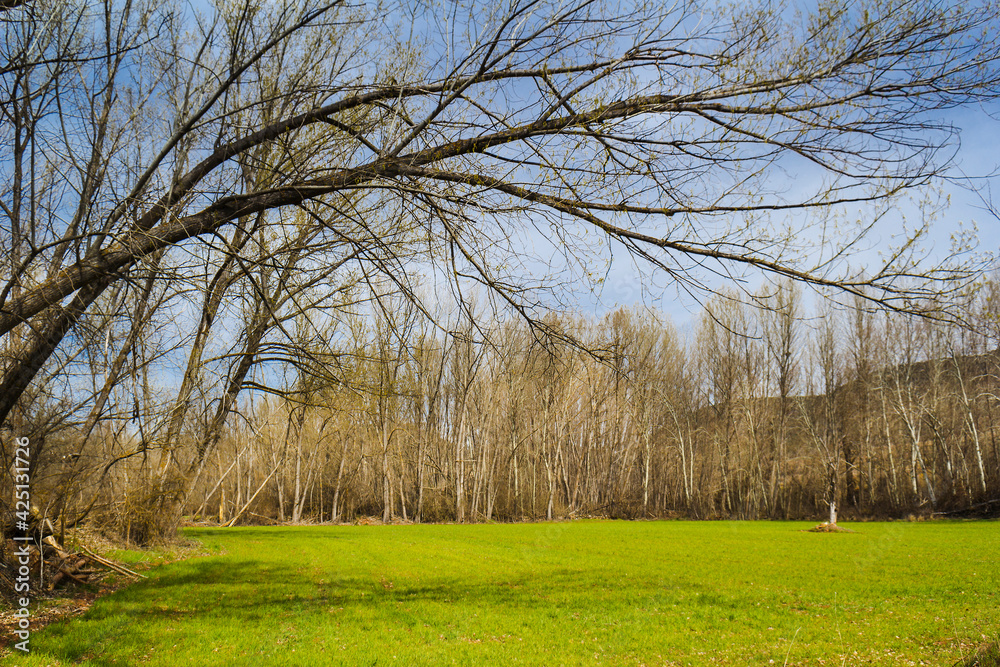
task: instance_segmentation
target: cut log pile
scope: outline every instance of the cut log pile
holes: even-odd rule
[[[40,542],[28,542],[28,566],[31,573],[29,584],[33,590],[43,589],[51,591],[56,588],[72,584],[89,585],[99,584],[111,571],[128,577],[145,578],[144,576],[121,564],[104,557],[81,545],[75,550],[64,548],[56,538],[50,523],[46,521],[43,529],[34,535],[44,535]],[[11,541],[6,544],[9,554],[15,553],[21,549],[25,543]],[[13,577],[3,576],[1,584],[10,584],[4,588],[13,589]],[[3,571],[4,576],[13,574]]]
[[[51,590],[67,580],[80,584],[89,584],[98,583],[110,570],[126,576],[141,578],[146,577],[120,564],[99,555],[80,545],[80,552],[66,552],[51,535],[42,540],[47,552],[51,549],[53,558],[53,573],[48,582],[48,589]]]
[[[110,570],[123,575],[141,578],[146,577],[122,565],[100,556],[81,546],[81,551],[76,553],[67,552],[62,550],[51,536],[46,539],[46,544],[52,547],[55,552],[57,559],[54,565],[55,574],[50,578],[48,585],[49,590],[55,589],[65,578],[80,584],[98,583]]]

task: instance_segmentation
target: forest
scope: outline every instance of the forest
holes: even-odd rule
[[[5,539],[24,527],[60,536],[83,525],[138,545],[174,535],[180,522],[517,521],[590,516],[724,518],[923,517],[995,511],[1000,492],[997,296],[994,249],[980,247],[973,221],[953,219],[948,202],[953,186],[977,195],[987,221],[998,218],[984,174],[962,169],[960,113],[981,113],[988,128],[1000,97],[996,4],[904,0],[826,1],[785,7],[775,3],[486,2],[234,0],[179,5],[151,0],[4,0],[0,7],[0,421],[0,512]],[[637,298],[596,310],[574,305],[603,291],[606,277],[627,264],[651,303],[671,292],[700,307],[692,322],[678,325]],[[9,580],[11,540],[0,540],[0,573]]]
[[[301,357],[291,371],[235,410],[224,431],[212,433],[221,377],[207,361],[172,446],[153,449],[142,439],[165,414],[178,414],[180,397],[161,391],[126,396],[100,424],[68,424],[47,434],[34,478],[45,516],[73,525],[84,519],[140,544],[164,532],[180,515],[165,510],[177,502],[184,516],[226,525],[284,522],[419,521],[441,522],[516,521],[597,516],[624,518],[824,518],[831,500],[845,518],[893,518],[995,512],[1000,490],[1000,358],[995,337],[927,319],[873,312],[859,301],[847,309],[820,302],[820,310],[807,318],[800,290],[785,282],[750,306],[725,293],[708,302],[694,328],[686,334],[647,307],[620,308],[600,318],[549,316],[545,339],[514,318],[484,331],[481,319],[458,319],[449,335],[435,331],[401,298],[380,314],[350,318],[336,360]],[[970,307],[986,333],[994,321],[991,283]],[[327,373],[310,372],[309,365],[323,362]],[[172,467],[189,473],[182,481],[172,476]],[[84,377],[101,378],[99,366]]]

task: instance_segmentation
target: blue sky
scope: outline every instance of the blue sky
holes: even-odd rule
[[[935,217],[924,242],[929,266],[947,256],[951,247],[951,237],[960,229],[978,228],[979,251],[995,254],[1000,244],[997,221],[985,210],[978,196],[966,186],[973,185],[986,191],[992,180],[974,180],[964,186],[958,181],[965,176],[976,178],[994,173],[1000,164],[992,148],[997,125],[985,110],[952,110],[944,119],[962,129],[962,142],[950,180],[941,180],[926,192],[911,192],[909,197],[896,201],[887,213],[872,206],[844,207],[837,212],[843,219],[864,222],[878,217],[879,221],[872,233],[848,260],[852,267],[875,266],[879,252],[901,241],[903,230],[918,227],[924,220],[928,210],[934,209]],[[558,248],[545,241],[547,223],[539,218],[537,231],[527,226],[518,242],[530,252],[510,260],[526,279],[549,276],[557,286],[551,298],[552,307],[573,307],[599,315],[619,305],[647,304],[666,313],[680,325],[699,314],[701,303],[670,277],[651,270],[647,264],[636,260],[622,247],[609,247],[598,238],[593,241],[591,262],[586,268],[592,276],[601,276],[603,280],[596,293],[591,292],[591,283],[581,268],[566,264],[558,256]],[[762,277],[756,272],[726,273],[740,268],[709,264],[694,277],[711,289],[739,286],[751,293],[758,290]],[[795,200],[797,189],[808,193],[808,183],[816,184],[816,176],[782,161],[787,173],[776,172],[767,182],[785,190],[787,200]],[[792,2],[785,7],[792,14],[797,7],[807,9],[816,3]],[[921,208],[918,201],[925,196],[937,199],[932,207]],[[799,238],[800,245],[807,246],[813,239]],[[817,253],[822,246],[817,237],[814,247]],[[428,269],[428,282],[433,283],[433,271]],[[782,222],[796,223],[794,215]],[[810,258],[813,252],[803,250]]]
[[[939,182],[933,190],[911,192],[908,198],[899,200],[893,210],[881,220],[869,242],[868,261],[877,261],[877,250],[888,246],[901,231],[904,219],[912,224],[924,215],[913,199],[925,194],[934,198],[936,213],[927,242],[928,261],[945,258],[951,247],[951,236],[961,229],[976,229],[979,252],[996,256],[1000,250],[1000,223],[986,207],[984,198],[988,200],[992,189],[993,196],[1000,206],[1000,156],[994,139],[1000,135],[1000,123],[986,109],[960,109],[949,115],[948,120],[961,129],[961,140],[954,166],[948,173],[952,180]],[[599,294],[579,293],[581,308],[600,314],[619,305],[645,304],[666,313],[680,326],[696,318],[702,307],[700,301],[669,280],[651,274],[649,267],[636,262],[623,251],[618,251],[610,267],[605,284]],[[735,287],[733,280],[706,272],[704,276],[709,285],[720,287]],[[844,213],[862,219],[876,215],[875,207],[857,207]],[[761,277],[748,271],[742,284],[750,292],[760,285]],[[852,262],[864,264],[867,256],[863,253],[851,257]]]

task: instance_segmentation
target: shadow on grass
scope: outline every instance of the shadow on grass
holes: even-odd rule
[[[265,642],[273,642],[272,634],[279,623],[321,625],[336,623],[330,613],[390,605],[392,609],[405,608],[408,603],[446,604],[471,600],[519,610],[553,606],[534,584],[534,575],[470,582],[459,577],[434,581],[392,581],[361,575],[341,576],[313,568],[298,568],[273,561],[234,561],[224,557],[211,557],[168,565],[142,581],[102,599],[81,617],[52,625],[32,636],[32,653],[39,658],[106,666],[147,661],[163,663],[176,651],[184,654],[177,659],[188,663],[191,651],[210,653],[220,643],[236,643],[242,651],[255,651]],[[570,587],[578,572],[546,572],[546,587]]]
[[[176,601],[183,610],[185,601],[207,603],[206,608],[237,611],[242,618],[256,618],[257,612],[246,607],[247,600],[233,593],[247,592],[253,603],[264,609],[271,606],[284,607],[304,602],[344,607],[354,604],[413,601],[446,603],[465,598],[499,601],[506,604],[539,606],[550,604],[533,593],[535,576],[524,575],[514,578],[497,576],[477,583],[456,575],[426,584],[411,585],[405,581],[394,582],[386,578],[376,579],[369,576],[335,576],[331,573],[321,573],[319,577],[314,569],[285,566],[273,563],[235,562],[221,559],[187,563],[185,567],[165,570],[160,576],[139,583],[103,601],[100,612],[113,614],[112,605],[120,600],[123,605],[138,602],[144,605],[153,600]],[[560,572],[546,571],[545,576],[546,586],[558,589],[568,587],[579,574],[570,570]],[[260,616],[272,615],[263,611]],[[223,596],[212,596],[216,592]]]
[[[955,667],[1000,667],[1000,640],[981,648],[972,656],[956,663]]]

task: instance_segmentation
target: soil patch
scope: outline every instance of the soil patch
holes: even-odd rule
[[[838,526],[837,524],[824,523],[802,532],[829,533],[855,533],[856,531]]]

